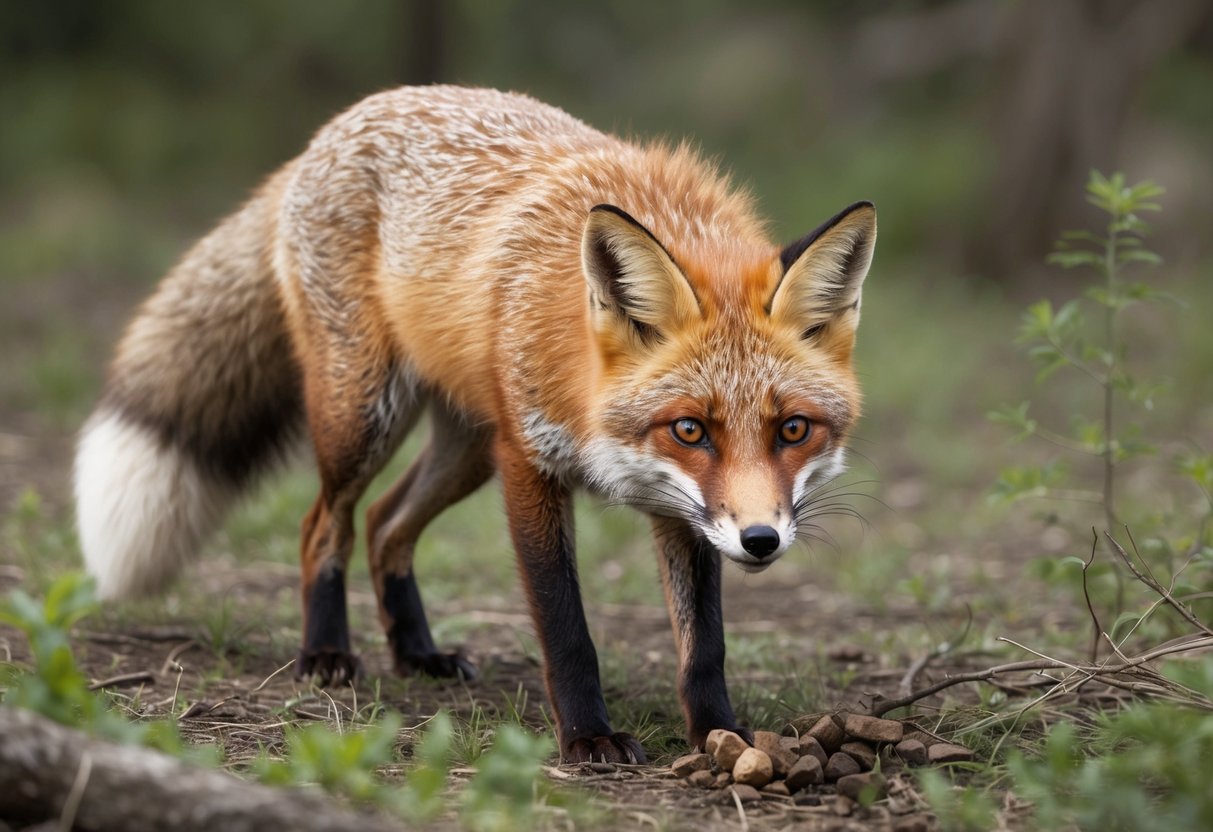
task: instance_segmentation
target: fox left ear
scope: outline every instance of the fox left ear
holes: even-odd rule
[[[616,329],[620,323],[645,340],[699,314],[699,305],[694,291],[666,249],[643,225],[617,207],[603,204],[594,207],[588,215],[582,239],[583,270],[589,287],[591,312],[595,328],[600,331]]]
[[[806,340],[843,336],[848,353],[858,319],[862,285],[871,264],[876,236],[876,212],[873,203],[864,201],[853,204],[798,241],[786,247],[779,256],[785,271],[767,304],[772,320],[795,326]]]

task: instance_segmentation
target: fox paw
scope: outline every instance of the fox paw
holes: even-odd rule
[[[564,745],[561,757],[561,763],[604,762],[638,764],[647,763],[647,757],[641,745],[631,734],[618,732],[608,736],[584,737],[575,739]]]
[[[296,660],[293,674],[297,680],[310,679],[323,688],[332,685],[340,686],[351,682],[363,674],[362,662],[352,653],[330,648],[302,648]]]
[[[478,676],[477,669],[459,651],[447,653],[438,652],[397,656],[395,666],[397,674],[403,676],[410,676],[418,673],[435,678],[473,680]]]

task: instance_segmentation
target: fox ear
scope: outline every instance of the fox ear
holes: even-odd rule
[[[784,272],[772,295],[768,307],[772,320],[795,326],[804,338],[824,341],[842,337],[848,354],[858,320],[862,285],[871,263],[876,236],[876,212],[872,203],[864,201],[853,204],[798,241],[786,247],[780,254]]]
[[[588,215],[582,241],[583,270],[589,287],[591,313],[596,330],[609,329],[623,322],[644,340],[661,335],[663,331],[699,314],[699,304],[693,289],[662,244],[642,225],[624,211],[611,205],[602,204],[594,207]]]

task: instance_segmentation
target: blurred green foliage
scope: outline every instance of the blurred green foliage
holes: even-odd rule
[[[1179,708],[1169,704],[1134,702],[1121,711],[1096,714],[1093,725],[1084,729],[1066,721],[1052,726],[1039,754],[1013,753],[1008,762],[1016,793],[1035,804],[1034,822],[1043,829],[1124,830],[1213,828],[1213,790],[1209,790],[1207,772],[1213,753],[1213,723],[1207,710]],[[1206,697],[1213,697],[1213,661],[1207,657],[1171,667],[1167,673],[1183,686]]]
[[[78,667],[69,641],[70,629],[79,621],[95,612],[97,607],[92,581],[79,572],[66,572],[51,584],[44,599],[39,600],[20,590],[14,590],[0,601],[0,623],[15,627],[27,637],[35,666],[27,673],[16,665],[0,666],[1,702],[8,706],[28,709],[61,724],[80,729],[92,735],[126,744],[149,746],[202,763],[214,763],[216,756],[211,748],[185,746],[174,720],[128,721],[103,694],[92,691]]]

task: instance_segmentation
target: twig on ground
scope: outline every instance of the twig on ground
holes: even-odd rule
[[[958,646],[965,643],[971,630],[973,622],[973,615],[971,606],[966,603],[967,618],[964,630],[958,639],[941,643],[924,655],[917,659],[911,665],[902,678],[899,684],[898,691],[899,696],[906,696],[911,695],[916,678],[932,660],[946,655]]]
[[[93,691],[130,684],[154,684],[156,679],[155,674],[145,670],[121,674],[94,682],[88,686],[88,690]]]
[[[97,632],[77,632],[73,635],[84,640],[105,644],[141,644],[148,641],[155,642],[192,640],[195,634],[191,631],[177,627],[141,630],[120,634]]]
[[[932,660],[944,654],[940,646],[918,657],[910,666],[900,681],[898,688],[898,694],[902,697],[912,695],[914,684],[918,676]]]
[[[173,671],[179,673],[184,669],[180,664],[178,660],[180,656],[189,650],[200,645],[195,639],[191,638],[174,647],[167,656],[160,671],[161,675],[166,675]]]
[[[743,807],[741,799],[734,788],[730,787],[730,792],[738,813],[742,832],[748,832],[749,826],[747,817]]]
[[[1116,677],[1134,670],[1146,679],[1138,679],[1136,683],[1147,682],[1157,683],[1166,678],[1142,665],[1163,657],[1213,646],[1213,635],[1157,648],[1126,661],[1115,664],[1091,664],[1083,665],[1048,657],[1005,664],[973,672],[955,675],[908,695],[876,704],[872,710],[873,715],[880,716],[958,684],[984,681],[1000,675],[1017,672],[1052,670],[1069,671],[1071,675],[1081,674],[1084,678],[1077,683],[1082,684],[1094,679],[1119,686],[1133,683]],[[1213,704],[1203,697],[1183,700],[1188,704],[1213,711]],[[1067,678],[1057,680],[1056,690],[1068,690],[1075,686]],[[1036,652],[1009,639],[999,639],[1028,652]],[[1047,692],[1038,701],[1049,697]]]
[[[70,790],[64,801],[63,808],[60,814],[58,827],[61,832],[71,832],[74,826],[81,801],[88,783],[92,768],[92,757],[87,749],[82,751],[77,773]]]
[[[296,660],[292,659],[285,664],[274,671],[264,679],[251,691],[248,693],[255,694],[261,690],[276,676],[283,671],[293,666]]]

